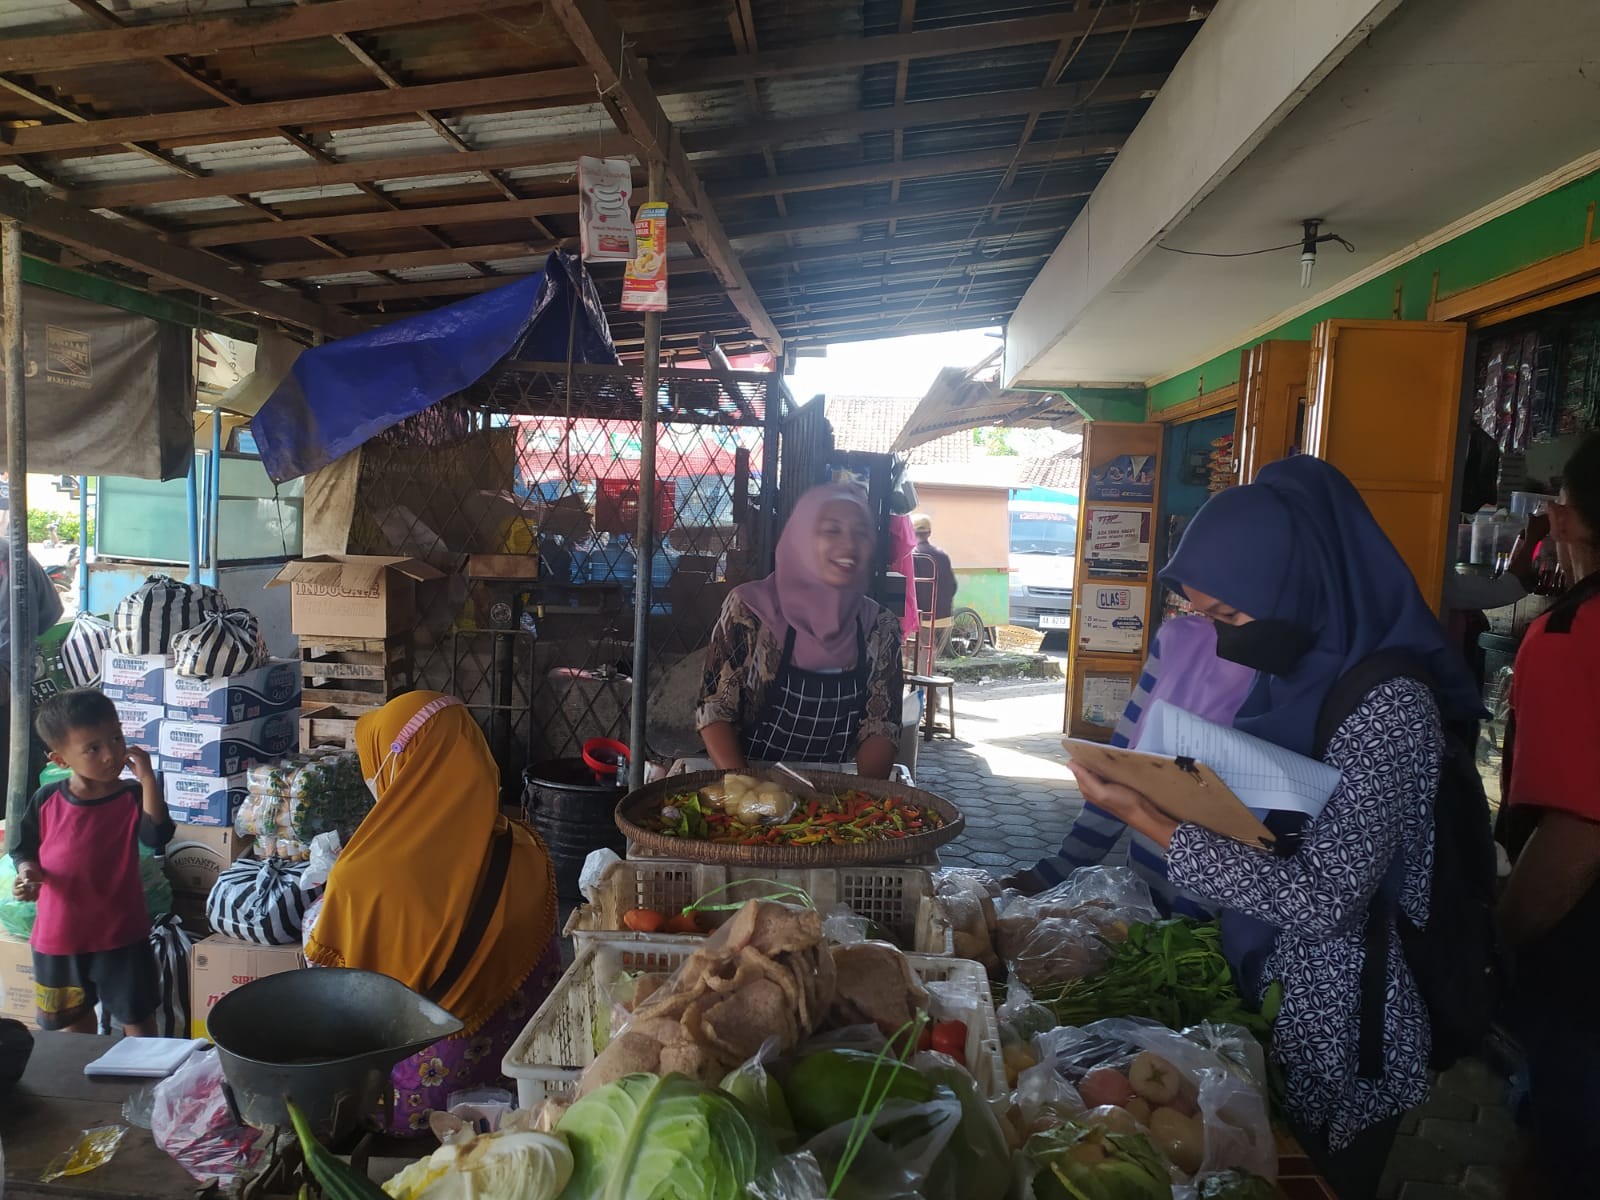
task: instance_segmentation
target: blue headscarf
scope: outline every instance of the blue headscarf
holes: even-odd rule
[[[1462,656],[1450,646],[1439,622],[1420,594],[1411,572],[1350,481],[1333,466],[1310,455],[1296,455],[1263,468],[1255,482],[1216,494],[1196,515],[1161,578],[1168,587],[1193,587],[1256,619],[1277,618],[1314,633],[1315,644],[1287,676],[1259,674],[1234,721],[1235,727],[1304,755],[1314,754],[1317,722],[1326,696],[1340,677],[1377,651],[1406,651],[1428,667],[1445,722],[1474,721],[1483,714],[1480,699]]]

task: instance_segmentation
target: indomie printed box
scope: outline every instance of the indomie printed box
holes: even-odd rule
[[[247,774],[242,773],[229,777],[217,777],[169,772],[163,776],[164,795],[173,821],[194,826],[231,827],[234,815],[247,794]]]
[[[160,769],[164,772],[231,778],[258,763],[273,761],[296,747],[298,733],[298,711],[274,714],[257,720],[228,725],[168,720],[163,723],[160,742]]]
[[[167,655],[133,655],[110,651],[104,654],[100,690],[109,698],[118,703],[160,705],[164,703],[164,685],[166,673],[172,668],[173,658]]]
[[[118,718],[128,745],[140,747],[155,755],[159,749],[159,737],[164,711],[161,705],[127,703],[117,703]]]
[[[164,687],[166,715],[175,720],[220,724],[238,724],[299,707],[302,687],[299,661],[274,660],[252,671],[211,679],[199,679],[181,675],[174,671],[167,673]]]

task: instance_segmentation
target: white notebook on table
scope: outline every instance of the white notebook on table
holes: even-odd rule
[[[204,1039],[151,1038],[125,1037],[100,1057],[85,1065],[84,1072],[87,1077],[164,1078],[174,1073],[195,1050],[208,1044]]]

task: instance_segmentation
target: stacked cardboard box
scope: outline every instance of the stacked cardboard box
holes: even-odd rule
[[[25,939],[0,933],[0,1017],[18,1020],[31,1027],[35,1026],[36,1014],[33,967],[30,943]]]
[[[410,634],[416,619],[418,588],[443,577],[441,572],[421,560],[383,556],[329,555],[287,563],[271,586],[291,586],[291,627],[301,643],[303,685],[300,743],[306,750],[322,744],[352,747],[355,721],[392,698],[415,687]]]
[[[301,968],[303,964],[299,946],[262,946],[215,935],[194,944],[190,955],[190,1003],[191,1037],[207,1037],[206,1019],[220,998],[241,985],[259,978]]]

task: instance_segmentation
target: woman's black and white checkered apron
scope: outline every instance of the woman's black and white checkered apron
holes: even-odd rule
[[[751,762],[792,762],[841,763],[852,757],[868,695],[869,669],[864,629],[857,623],[857,660],[854,668],[839,672],[806,671],[791,664],[796,635],[793,628],[788,629],[778,671],[763,697],[763,705],[745,745],[745,758]]]

